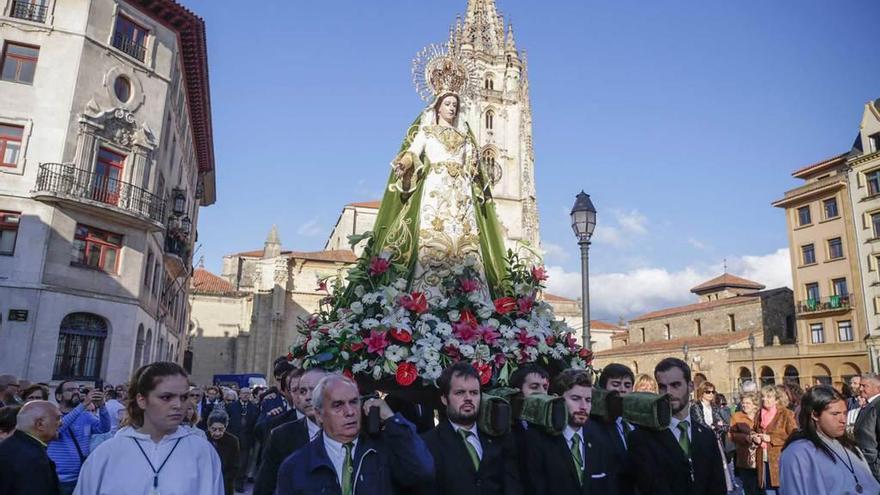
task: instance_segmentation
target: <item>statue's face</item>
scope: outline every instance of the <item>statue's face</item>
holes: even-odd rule
[[[458,109],[458,101],[456,97],[452,95],[445,96],[439,105],[439,116],[445,121],[451,123],[456,117]]]

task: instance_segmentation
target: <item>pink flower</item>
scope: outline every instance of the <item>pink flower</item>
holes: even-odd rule
[[[316,292],[320,292],[321,291],[326,292],[328,289],[326,280],[322,280],[318,282],[318,286],[315,290]]]
[[[363,343],[367,345],[367,351],[370,353],[374,353],[380,355],[384,355],[385,348],[388,347],[389,343],[385,332],[373,330],[370,334],[370,336],[363,339]]]
[[[574,336],[573,334],[569,333],[566,337],[566,346],[571,350],[575,350],[578,346],[577,340]]]
[[[459,282],[461,291],[465,293],[470,293],[479,290],[480,286],[480,282],[478,280],[462,278]]]
[[[453,335],[460,341],[467,344],[473,343],[479,340],[480,336],[480,333],[476,325],[466,322],[461,322],[453,325]]]
[[[547,280],[549,278],[546,269],[542,266],[536,266],[531,269],[531,273],[532,277],[535,282],[539,282]]]
[[[494,361],[496,368],[500,368],[503,367],[507,360],[506,356],[502,353],[497,353],[494,357]]]
[[[446,345],[443,349],[443,353],[449,357],[449,358],[455,362],[459,361],[461,356],[460,352],[458,348],[452,345]]]
[[[535,300],[533,296],[525,296],[518,299],[517,302],[519,313],[526,314],[530,313],[534,306]]]
[[[495,343],[498,338],[500,337],[500,333],[496,331],[493,327],[486,325],[482,325],[478,327],[478,329],[484,342],[491,345]]]
[[[378,257],[374,257],[370,262],[369,268],[369,272],[370,276],[376,276],[381,275],[387,272],[390,267],[390,260]]]
[[[531,336],[530,337],[526,331],[521,331],[517,337],[518,342],[524,347],[535,347],[538,343],[538,338]]]

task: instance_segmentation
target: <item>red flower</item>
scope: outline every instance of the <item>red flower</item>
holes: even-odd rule
[[[480,288],[480,281],[472,279],[468,279],[462,278],[464,279],[460,279],[460,288],[462,292],[466,293],[470,293],[476,291]]]
[[[326,280],[320,280],[318,283],[318,287],[314,290],[317,291],[325,291],[325,293],[328,289]]]
[[[500,337],[500,333],[496,331],[493,327],[487,325],[483,325],[478,328],[482,337],[483,341],[490,345],[494,344],[499,337]]]
[[[527,296],[521,298],[517,300],[518,309],[520,314],[526,314],[530,313],[534,306],[535,301],[534,298],[535,297]]]
[[[391,337],[398,341],[402,343],[412,343],[412,337],[411,333],[401,329],[393,328],[389,331]]]
[[[461,356],[458,348],[451,345],[446,345],[443,349],[444,354],[450,357],[454,362],[458,362]]]
[[[574,351],[578,346],[577,341],[573,334],[569,333],[566,337],[566,345],[570,350]]]
[[[494,358],[494,362],[496,367],[499,368],[503,367],[507,360],[506,356],[502,353],[497,353]]]
[[[480,380],[481,385],[486,385],[491,380],[492,376],[492,370],[491,366],[487,363],[481,362],[474,362],[472,364],[479,374]]]
[[[593,352],[585,347],[582,347],[578,352],[579,357],[584,360],[586,364],[590,364],[592,362],[593,358]]]
[[[477,326],[477,320],[474,314],[470,310],[466,309],[461,312],[460,318],[460,322],[469,324],[473,326]]]
[[[313,315],[308,319],[307,323],[307,327],[311,329],[315,329],[317,327],[319,320],[318,315]]]
[[[387,337],[385,332],[373,330],[369,337],[365,338],[363,342],[366,344],[368,352],[380,355],[384,355],[384,350],[389,344]]]
[[[531,273],[532,277],[535,282],[541,282],[546,280],[549,278],[546,269],[542,266],[536,266],[531,269]]]
[[[475,343],[480,338],[480,333],[475,325],[464,322],[453,324],[453,334],[460,342],[468,344]]]
[[[391,264],[389,260],[384,258],[374,257],[370,262],[369,268],[369,272],[370,276],[374,276],[381,275],[388,271]]]
[[[292,352],[289,352],[286,357],[287,361],[292,361],[294,358],[294,356]]]
[[[418,292],[414,292],[411,294],[404,295],[401,299],[401,305],[406,309],[414,312],[418,314],[421,314],[426,312],[428,308],[428,303],[425,294]]]
[[[551,335],[550,335],[546,337],[545,342],[548,346],[554,346],[556,342],[556,340],[555,336]]]
[[[517,309],[517,302],[515,298],[511,297],[503,297],[495,300],[494,303],[496,312],[502,315],[505,315]]]
[[[353,379],[353,375],[351,370],[349,369],[344,369],[342,373],[343,375],[350,379]]]
[[[350,348],[351,352],[357,352],[361,350],[366,346],[363,342],[354,342],[350,344]]]
[[[416,365],[414,363],[404,362],[398,365],[396,373],[396,379],[397,383],[403,386],[410,386],[418,377]]]

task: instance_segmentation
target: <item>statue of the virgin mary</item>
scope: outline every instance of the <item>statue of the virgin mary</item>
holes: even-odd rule
[[[465,264],[474,268],[481,278],[481,289],[487,297],[494,297],[505,273],[505,250],[490,188],[491,181],[480,157],[479,148],[462,111],[478,83],[474,70],[454,51],[432,46],[417,57],[414,68],[417,84],[430,103],[409,128],[398,154],[391,163],[392,169],[374,228],[372,241],[368,247],[368,256],[383,256],[404,269],[411,290],[423,293],[431,301],[443,297],[441,283],[458,266]]]

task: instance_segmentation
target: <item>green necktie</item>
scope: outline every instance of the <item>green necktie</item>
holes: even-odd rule
[[[342,446],[345,450],[345,457],[342,468],[342,495],[350,495],[352,492],[352,476],[353,472],[352,461],[352,453],[353,443],[347,443]]]
[[[475,471],[479,471],[480,460],[477,452],[475,446],[468,441],[468,438],[474,434],[470,431],[459,428],[458,432],[462,439],[467,449],[469,455],[473,464]]]
[[[689,459],[691,454],[690,450],[690,440],[688,434],[688,430],[689,422],[686,420],[682,420],[677,426],[680,432],[679,438],[678,440],[680,446],[685,454]]]
[[[581,485],[583,482],[583,473],[584,467],[582,455],[581,450],[581,439],[579,434],[574,434],[571,440],[571,453],[574,461],[579,482]]]

